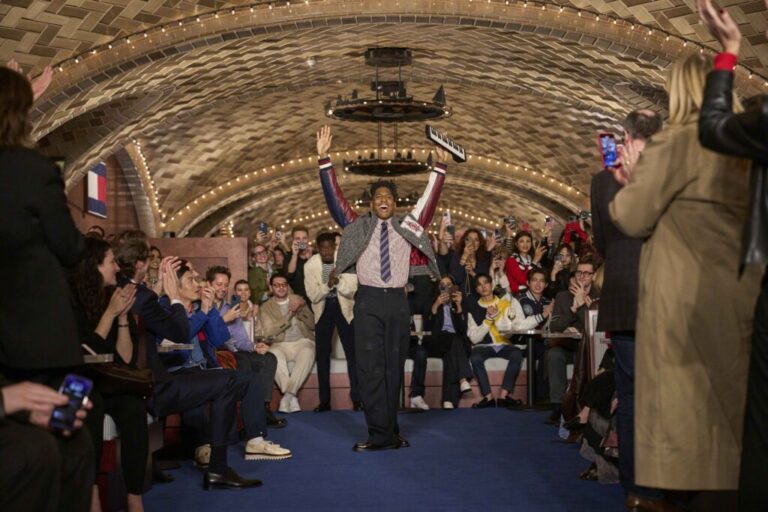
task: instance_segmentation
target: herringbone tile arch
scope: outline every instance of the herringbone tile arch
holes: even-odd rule
[[[513,214],[539,228],[546,214],[562,220],[570,213],[588,206],[589,179],[597,169],[596,134],[603,130],[619,131],[619,121],[629,111],[643,106],[665,113],[663,84],[669,64],[688,51],[713,52],[714,42],[698,21],[693,0],[643,1],[577,0],[559,3],[494,0],[309,0],[269,2],[160,0],[139,1],[119,0],[5,0],[0,3],[0,59],[15,58],[36,73],[45,65],[56,65],[55,80],[34,111],[36,134],[44,151],[67,158],[67,184],[71,187],[97,159],[120,151],[135,161],[127,167],[143,182],[158,230],[208,236],[231,220],[237,233],[252,235],[255,221],[265,219],[272,226],[304,222],[313,230],[334,225],[325,212],[314,157],[314,131],[325,121],[323,103],[355,88],[366,92],[374,71],[363,64],[362,53],[370,46],[403,46],[413,49],[414,65],[405,72],[410,94],[427,99],[443,83],[454,115],[435,124],[464,144],[473,158],[466,164],[451,167],[440,207],[455,209],[462,222],[492,228],[503,214]],[[768,17],[762,0],[729,2],[728,8],[745,35],[737,82],[744,97],[768,91],[768,47],[764,34]],[[334,161],[370,154],[376,144],[375,126],[334,122]],[[426,157],[422,125],[400,125],[398,148]],[[342,175],[342,185],[351,199],[359,197],[369,178]],[[397,180],[405,193],[421,192],[427,176],[417,175]],[[384,147],[393,150],[392,130],[384,129]]]

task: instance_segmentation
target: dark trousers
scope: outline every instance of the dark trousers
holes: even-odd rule
[[[104,415],[108,414],[114,421],[120,435],[120,461],[127,492],[131,494],[143,495],[145,476],[149,453],[149,441],[147,421],[147,410],[145,400],[137,395],[126,394],[105,396],[99,393],[95,388],[91,395],[93,406],[92,410],[88,412],[85,422],[91,434],[95,450],[95,463],[98,472],[102,452]]]
[[[365,416],[368,429],[368,442],[379,445],[394,444],[399,434],[397,416],[403,368],[409,345],[409,308],[404,288],[375,288],[361,285],[358,290],[354,310],[355,351],[361,399],[365,405]]]
[[[237,363],[238,369],[246,372],[250,371],[259,375],[261,388],[264,393],[263,402],[271,402],[273,385],[275,377],[277,365],[277,359],[273,353],[268,352],[264,354],[259,354],[255,352],[246,352],[240,351],[234,353]]]
[[[473,375],[467,355],[464,340],[456,333],[440,332],[435,335],[424,339],[422,345],[411,344],[408,357],[413,360],[413,368],[411,380],[411,397],[423,396],[425,392],[425,380],[428,357],[441,358],[443,362],[442,385],[443,400],[457,405],[460,397],[459,382],[462,378],[471,379]]]
[[[330,387],[330,369],[333,329],[336,328],[344,350],[347,363],[347,370],[350,382],[350,397],[353,402],[361,401],[358,386],[358,381],[355,357],[354,328],[343,316],[338,299],[329,297],[325,302],[324,310],[315,328],[315,344],[320,403],[330,403],[331,398]]]
[[[55,435],[35,426],[8,421],[0,424],[0,509],[4,512],[60,511],[65,512],[85,512],[89,510],[94,479],[93,444],[86,426],[68,438]]]
[[[617,429],[619,455],[619,472],[620,482],[625,492],[651,499],[663,499],[663,491],[656,489],[637,486],[634,482],[635,467],[634,448],[634,422],[635,358],[635,331],[624,331],[611,333],[611,342],[616,362],[614,373],[614,378],[618,401],[618,407],[616,411]]]
[[[768,433],[765,429],[768,424],[768,275],[764,280],[755,312],[750,364],[748,376],[747,396],[739,490],[739,511],[768,511]]]
[[[485,365],[487,359],[498,357],[508,360],[501,387],[511,393],[513,392],[515,383],[519,374],[523,357],[523,352],[517,347],[513,345],[504,345],[498,352],[491,346],[476,345],[472,349],[470,357],[471,363],[483,397],[491,392],[491,387]]]

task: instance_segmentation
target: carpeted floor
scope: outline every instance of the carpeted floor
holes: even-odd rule
[[[242,474],[264,480],[263,487],[247,490],[201,490],[202,473],[187,460],[180,470],[173,471],[175,482],[153,487],[144,499],[147,511],[169,511],[188,512],[234,510],[277,511],[454,511],[487,512],[495,511],[554,512],[588,511],[595,512],[623,510],[623,496],[620,486],[581,481],[576,476],[589,465],[578,453],[576,446],[559,442],[556,427],[542,424],[547,413],[493,409],[481,410],[462,409],[400,415],[401,432],[411,443],[411,448],[371,453],[357,453],[350,450],[355,441],[364,440],[366,431],[362,413],[347,411],[319,413],[305,412],[288,415],[289,427],[270,432],[270,439],[291,449],[295,455],[291,460],[270,462],[245,462],[242,457],[242,445],[229,448],[230,465]]]

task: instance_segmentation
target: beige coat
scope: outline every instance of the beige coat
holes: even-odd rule
[[[636,338],[635,443],[636,481],[638,485],[681,490],[728,490],[737,488],[752,320],[763,269],[749,268],[739,277],[739,246],[746,217],[749,176],[749,163],[703,149],[698,142],[697,123],[693,123],[672,127],[658,135],[642,154],[629,184],[618,193],[610,206],[611,217],[628,236],[648,238],[643,247],[640,262],[640,291]]]
[[[256,330],[257,335],[274,337],[274,343],[284,342],[285,332],[290,326],[289,318],[283,315],[275,297],[272,297],[261,305],[258,315],[258,322]],[[315,326],[312,312],[309,307],[305,305],[298,312],[296,316],[298,320],[298,326],[304,337],[309,340],[314,341],[314,332]],[[298,296],[290,293],[289,298],[301,298]]]
[[[312,307],[314,312],[315,323],[319,322],[324,310],[325,300],[330,290],[327,285],[322,279],[322,260],[320,254],[314,254],[306,263],[304,267],[305,283],[305,289],[308,297],[312,303]],[[356,274],[348,273],[344,273],[339,276],[339,282],[336,288],[339,306],[344,317],[347,323],[351,323],[354,317],[353,309],[354,307],[354,297],[358,286],[358,282]]]

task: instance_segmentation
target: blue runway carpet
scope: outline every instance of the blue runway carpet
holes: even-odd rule
[[[481,410],[462,409],[400,415],[401,432],[411,443],[411,448],[371,453],[354,453],[351,448],[355,441],[364,440],[366,430],[362,413],[347,411],[319,413],[305,412],[288,415],[288,428],[270,431],[270,439],[291,449],[295,456],[287,461],[247,462],[242,459],[243,446],[230,447],[230,464],[241,474],[263,480],[263,487],[247,490],[201,490],[202,473],[188,461],[178,470],[172,472],[176,479],[173,483],[154,486],[144,499],[147,511],[313,511],[452,511],[489,512],[493,511],[556,512],[585,511],[596,512],[624,510],[621,486],[581,481],[576,476],[590,464],[579,456],[576,446],[558,442],[556,428],[542,423],[547,413],[491,409]]]

